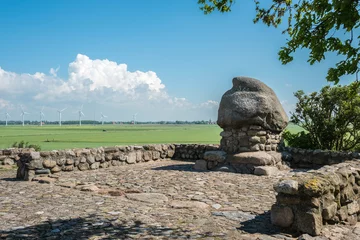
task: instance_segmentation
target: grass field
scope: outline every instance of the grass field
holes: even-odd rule
[[[42,150],[64,149],[90,147],[122,145],[132,145],[137,144],[141,145],[153,143],[219,143],[221,138],[219,135],[222,130],[216,125],[109,125],[99,126],[84,125],[82,126],[45,126],[41,127],[37,126],[0,126],[0,149],[8,148],[15,142],[23,141],[40,145]],[[288,129],[295,132],[302,129],[294,125],[289,125]]]

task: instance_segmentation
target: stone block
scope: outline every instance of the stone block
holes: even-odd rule
[[[203,158],[208,161],[211,161],[224,162],[226,158],[226,152],[222,151],[207,151],[206,153],[205,151]]]
[[[277,167],[269,166],[256,166],[258,167],[254,167],[254,174],[259,176],[263,175],[267,176],[276,175],[278,173],[278,169]]]
[[[346,221],[348,216],[347,207],[348,206],[343,206],[337,211],[337,215],[341,221]]]
[[[354,201],[352,202],[347,205],[348,215],[352,215],[358,213],[360,209],[359,210],[359,205],[357,201]]]
[[[3,160],[3,165],[14,165],[15,163],[14,159],[7,157]]]
[[[51,171],[50,169],[51,173],[56,173],[62,171],[61,167],[60,167],[57,165],[55,165],[52,169],[51,167]]]
[[[175,152],[175,150],[169,149],[167,151],[167,156],[168,158],[172,158],[174,156]]]
[[[50,174],[50,170],[48,169],[36,169],[35,172],[35,174]]]
[[[207,167],[207,161],[205,160],[198,160],[195,162],[194,169],[196,170],[203,171],[208,170]]]
[[[95,159],[94,156],[90,155],[89,154],[86,158],[86,160],[88,164],[92,164],[95,163]]]
[[[27,170],[29,171],[25,171],[24,178],[25,181],[31,181],[35,176],[35,170]]]
[[[244,152],[232,155],[228,155],[228,157],[227,158],[230,163],[243,164],[250,164],[256,166],[260,166],[271,165],[272,163],[272,159],[271,155],[270,155],[265,152],[260,151],[258,152]]]
[[[62,171],[73,171],[74,170],[74,166],[72,165],[65,165],[62,167]]]
[[[214,161],[207,161],[207,169],[211,170],[215,168],[218,164],[218,162]]]
[[[66,160],[65,158],[60,158],[56,159],[56,161],[57,165],[61,166],[65,164]]]
[[[261,142],[260,137],[256,136],[252,136],[249,138],[249,142],[254,143],[260,143]]]
[[[144,161],[148,161],[152,160],[152,152],[150,151],[145,151],[143,154]]]
[[[337,210],[337,204],[338,203],[334,202],[325,207],[323,207],[322,215],[323,219],[327,220],[331,220],[335,217]]]
[[[39,169],[43,169],[43,161],[41,160],[34,160],[30,161],[30,162],[26,164],[28,169],[32,170]]]
[[[90,167],[91,170],[95,170],[99,168],[100,167],[100,163],[99,162],[95,162],[91,164]]]
[[[256,145],[250,146],[250,151],[259,151],[260,149],[259,144],[254,144]]]
[[[126,162],[129,164],[133,164],[136,163],[137,156],[135,152],[129,152],[127,156]]]
[[[313,236],[319,235],[323,226],[322,220],[322,216],[319,211],[318,209],[309,209],[308,210],[302,209],[297,209],[297,210],[295,214],[295,219],[294,224],[296,225],[296,229],[301,232],[309,234]]]
[[[97,154],[96,156],[95,154],[95,161],[97,162],[101,162],[103,159],[101,155]]]
[[[274,185],[274,190],[279,193],[290,194],[290,195],[294,195],[298,194],[298,189],[299,185],[297,181],[293,180],[284,180],[275,184]]]
[[[47,159],[43,161],[43,167],[48,168],[53,168],[57,165],[56,161],[49,159]]]
[[[114,147],[105,147],[104,150],[105,153],[114,153],[118,151],[118,148]]]
[[[286,227],[290,227],[293,224],[294,220],[294,216],[293,212],[291,208],[286,206],[273,205],[271,209],[271,223],[274,225],[286,228]]]
[[[142,151],[136,151],[136,162],[141,162],[143,159],[143,155]]]
[[[100,168],[108,168],[109,166],[109,162],[104,162],[100,163],[99,169]]]
[[[227,138],[228,137],[232,136],[232,132],[230,131],[224,131],[220,133],[220,136],[223,137]]]
[[[282,193],[278,193],[276,197],[276,203],[282,205],[296,205],[301,203],[301,199],[296,195],[291,195]]]
[[[40,159],[40,152],[32,152],[34,151],[30,152],[30,156],[33,160],[37,160]]]
[[[152,156],[153,160],[157,160],[160,159],[160,152],[156,151],[152,151]]]
[[[86,163],[79,163],[78,168],[78,169],[82,171],[89,170],[89,165],[86,161]]]
[[[74,163],[74,159],[70,158],[67,158],[65,164],[68,165],[73,165]]]

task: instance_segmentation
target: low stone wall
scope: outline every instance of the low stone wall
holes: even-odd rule
[[[8,149],[0,150],[0,165],[16,165],[16,162],[20,159],[19,154],[21,154],[23,152],[28,152],[32,150],[32,151],[35,149],[24,148],[18,149],[20,148],[10,148]]]
[[[307,233],[313,235],[319,235],[324,224],[330,224],[346,222],[350,224],[355,224],[360,218],[360,210],[359,206],[360,200],[360,163],[357,161],[349,161],[331,166],[325,166],[317,170],[312,170],[305,173],[298,173],[292,177],[280,180],[281,181],[273,186],[277,193],[276,202],[272,207],[271,212],[271,220],[273,224],[283,227],[288,227],[303,233]]]
[[[161,144],[157,145],[105,147],[86,149],[58,150],[37,152],[33,151],[25,151],[18,154],[19,159],[17,162],[18,166],[17,179],[32,180],[38,174],[46,174],[55,173],[63,171],[77,171],[94,170],[100,168],[105,168],[128,164],[134,164],[140,162],[154,161],[164,159],[169,159],[173,158],[183,160],[195,160],[200,158],[204,155],[205,151],[219,149],[218,145],[184,144]]]
[[[281,149],[284,152],[290,153],[289,154],[286,161],[289,162],[292,168],[306,168],[315,169],[321,167],[325,165],[331,165],[340,163],[349,160],[356,159],[360,159],[360,153],[356,152],[343,152],[323,150],[318,149],[316,150],[302,149],[296,148],[286,147]]]
[[[221,147],[225,152],[230,153],[234,153],[254,151],[276,151],[281,139],[280,135],[273,132],[265,129],[260,126],[251,125],[253,126],[244,126],[240,129],[225,129],[220,135],[222,136],[221,143]]]

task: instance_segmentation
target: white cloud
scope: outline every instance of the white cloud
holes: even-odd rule
[[[56,69],[52,68],[51,67],[49,72],[52,76],[57,77],[57,72],[59,71],[60,67],[59,65]]]
[[[200,104],[199,107],[212,108],[217,108],[219,106],[219,102],[211,100],[209,100],[205,102]]]
[[[128,108],[141,107],[145,108],[150,106],[154,108],[171,109],[176,110],[197,109],[201,108],[208,109],[216,108],[219,104],[215,101],[211,100],[199,104],[195,104],[182,97],[169,96],[167,92],[164,84],[154,71],[129,71],[126,64],[119,64],[113,61],[97,59],[92,60],[87,56],[82,54],[78,54],[75,60],[69,64],[68,71],[68,79],[61,79],[57,74],[60,67],[50,69],[49,74],[38,72],[31,74],[26,73],[22,74],[5,71],[0,66],[0,95],[9,101],[16,105],[25,103],[39,106],[46,105],[56,107],[62,107],[66,105],[71,105],[89,102],[95,102],[99,104],[118,106],[128,106]]]
[[[9,102],[5,100],[0,98],[0,109],[3,109],[11,107],[11,106],[10,102]]]

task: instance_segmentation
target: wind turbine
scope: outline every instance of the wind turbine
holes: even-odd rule
[[[107,116],[106,116],[101,113],[101,117],[100,120],[102,121],[102,125],[104,125],[104,118],[107,118]]]
[[[22,126],[24,126],[24,116],[27,114],[31,114],[29,113],[24,111],[23,106],[19,106],[21,107],[21,112],[20,116],[22,117]]]
[[[59,126],[61,126],[61,122],[62,112],[68,108],[65,108],[61,110],[57,110],[57,111],[59,114]]]
[[[136,114],[133,114],[133,123],[135,126],[136,122],[136,117],[138,113],[134,113]]]
[[[83,112],[82,111],[83,106],[82,104],[79,110],[78,109],[79,119],[79,126],[81,126],[81,120],[82,116],[85,116]]]
[[[44,108],[44,106],[43,106],[40,112],[40,126],[43,126],[43,117],[45,116],[43,112]]]
[[[11,117],[9,113],[7,111],[4,113],[5,117],[5,126],[8,126],[8,118]]]

